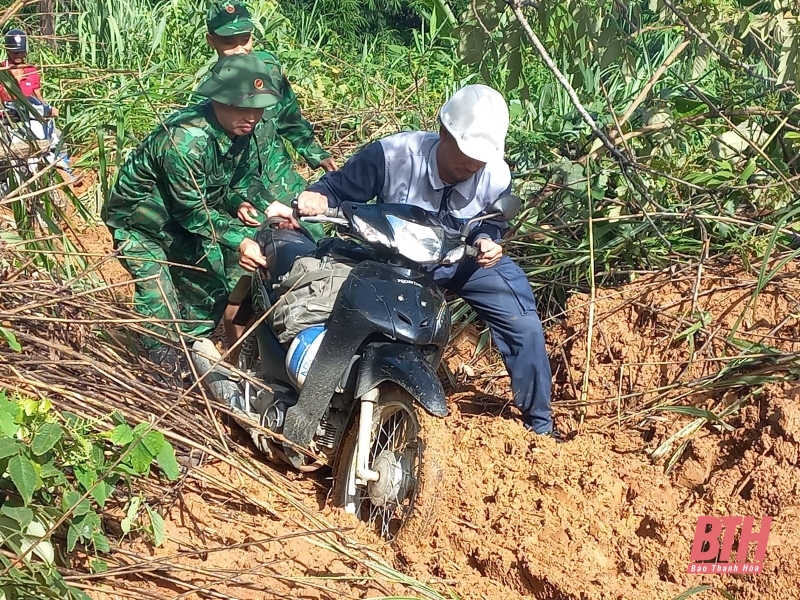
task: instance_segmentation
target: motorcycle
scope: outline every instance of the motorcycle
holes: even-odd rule
[[[326,238],[316,244],[304,232],[261,225],[255,237],[268,263],[252,275],[250,294],[252,313],[262,318],[279,299],[273,291],[298,258],[306,256],[329,257],[355,265],[340,288],[327,323],[302,330],[289,344],[281,344],[266,318],[242,344],[237,365],[242,372],[252,374],[269,387],[258,389],[246,382],[231,383],[236,377],[222,367],[207,376],[212,394],[243,416],[238,422],[247,428],[257,414],[260,430],[249,429],[254,440],[267,455],[307,472],[332,466],[334,503],[369,524],[390,542],[403,531],[417,530],[434,515],[427,514],[436,497],[436,481],[442,477],[436,458],[450,447],[436,447],[435,421],[448,415],[444,389],[437,374],[451,330],[451,316],[444,296],[424,270],[425,265],[452,264],[477,255],[475,247],[465,244],[472,224],[488,219],[511,221],[521,209],[518,196],[503,196],[457,232],[447,229],[433,214],[413,205],[383,203],[372,205],[349,202],[318,217],[299,219],[303,222],[334,223],[340,237]],[[210,342],[192,358],[201,374],[210,370],[216,355]]]

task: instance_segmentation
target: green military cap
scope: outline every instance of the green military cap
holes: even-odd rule
[[[246,108],[269,108],[279,103],[281,96],[272,83],[271,73],[263,62],[253,55],[238,54],[220,58],[211,71],[210,75],[196,90],[197,94],[218,102],[229,105]]]
[[[254,31],[254,25],[251,19],[251,14],[245,4],[240,0],[225,0],[221,1],[212,1],[209,5],[206,18],[206,24],[209,32],[223,37],[232,36],[244,33],[248,33]]]

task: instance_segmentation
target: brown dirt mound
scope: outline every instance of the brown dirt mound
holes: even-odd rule
[[[603,429],[603,433],[586,433],[561,446],[526,433],[509,406],[506,379],[499,372],[496,358],[474,359],[471,351],[478,336],[468,331],[448,359],[450,369],[469,392],[453,396],[455,413],[442,422],[443,435],[451,437],[452,455],[443,457],[445,479],[441,484],[440,521],[434,534],[417,546],[402,548],[396,559],[421,578],[436,577],[450,583],[465,600],[531,597],[552,600],[670,599],[701,583],[728,589],[738,600],[776,600],[797,597],[800,545],[790,534],[797,530],[800,445],[800,413],[795,400],[800,387],[774,385],[730,423],[737,429],[723,434],[706,426],[690,440],[676,469],[669,475],[644,452],[647,444],[635,430],[610,430],[591,417],[622,414],[657,398],[652,390],[713,375],[742,348],[725,340],[743,314],[735,338],[789,351],[798,351],[796,266],[790,264],[750,303],[758,276],[736,265],[705,269],[699,279],[696,272],[659,274],[619,289],[598,291],[588,392],[590,429]],[[763,575],[690,575],[685,573],[698,515],[774,517]],[[550,332],[557,357],[563,347],[568,370],[561,363],[555,397],[569,401],[579,397],[585,363],[589,297],[573,296],[562,327]],[[650,432],[656,445],[689,421],[675,415]],[[705,312],[705,321],[692,336],[676,341],[675,335],[691,326]],[[730,401],[722,393],[700,399]]]
[[[597,290],[591,345],[591,359],[585,396],[587,416],[613,415],[676,396],[689,385],[714,375],[750,344],[749,354],[759,354],[767,347],[793,352],[800,351],[800,336],[798,266],[790,261],[754,298],[759,273],[736,263],[721,267],[706,267],[698,277],[696,268],[675,273],[658,273],[617,289]],[[576,294],[569,299],[565,319],[548,332],[552,356],[558,356],[563,349],[566,360],[555,366],[556,391],[553,396],[569,406],[571,400],[581,399],[586,368],[590,299],[587,294]]]
[[[397,558],[421,578],[437,577],[450,583],[464,600],[531,597],[543,600],[673,599],[687,589],[704,583],[726,588],[739,600],[782,600],[796,596],[800,544],[792,534],[798,527],[796,500],[800,479],[797,467],[800,448],[800,413],[791,398],[800,388],[769,388],[759,407],[748,408],[738,431],[724,438],[705,432],[692,445],[692,456],[675,475],[667,476],[640,451],[641,440],[626,432],[611,436],[587,434],[561,445],[536,439],[515,420],[470,414],[471,407],[457,402],[457,411],[442,424],[452,438],[453,456],[447,456],[440,508],[445,516],[434,535],[417,547],[404,549]],[[752,576],[720,575],[698,576],[685,573],[698,515],[775,516],[763,574]],[[697,485],[686,485],[692,469],[704,472]]]
[[[165,516],[165,543],[156,549],[144,540],[136,541],[115,554],[115,559],[123,564],[137,565],[130,574],[106,580],[101,588],[90,593],[97,600],[124,600],[130,591],[144,592],[147,596],[136,594],[135,598],[226,598],[244,600],[261,600],[267,598],[295,598],[307,600],[403,595],[403,587],[386,582],[372,581],[369,573],[357,562],[327,548],[300,523],[308,523],[304,516],[262,486],[225,465],[218,463],[202,466],[202,473],[184,486]]]

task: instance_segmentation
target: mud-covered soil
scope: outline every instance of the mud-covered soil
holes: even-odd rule
[[[180,496],[170,499],[170,508],[166,511],[165,542],[159,549],[142,540],[129,544],[114,557],[145,571],[104,581],[103,590],[90,593],[97,600],[122,600],[129,591],[143,592],[153,598],[235,598],[243,600],[257,600],[269,598],[333,599],[400,595],[404,588],[383,582],[373,582],[358,562],[324,547],[326,527],[312,527],[306,516],[268,488],[224,464],[218,463],[201,467],[202,476],[181,487]],[[325,492],[314,482],[307,478],[302,485],[312,499]],[[321,532],[319,536],[309,534],[309,530]]]
[[[671,274],[665,273],[649,276],[617,289],[597,290],[593,316],[590,320],[590,296],[579,293],[570,298],[564,319],[548,331],[557,390],[554,397],[566,402],[578,399],[587,400],[587,416],[608,415],[678,395],[674,384],[698,385],[706,378],[714,376],[736,356],[744,351],[749,355],[761,354],[772,349],[794,352],[800,350],[800,287],[797,264],[789,262],[756,295],[760,264],[747,269],[738,262],[722,266],[706,266],[699,274],[696,267]],[[591,355],[587,387],[582,383],[587,367],[587,355]],[[592,328],[591,346],[587,346],[590,323]],[[779,265],[775,259],[768,265],[770,269]]]

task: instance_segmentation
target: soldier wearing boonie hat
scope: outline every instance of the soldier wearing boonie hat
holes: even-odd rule
[[[167,339],[179,348],[173,319],[180,319],[181,334],[202,337],[209,335],[219,323],[232,288],[244,272],[237,264],[237,250],[250,261],[264,261],[257,244],[250,238],[254,231],[232,216],[245,200],[263,212],[274,198],[262,184],[258,152],[253,132],[265,110],[281,101],[264,64],[252,55],[240,55],[222,58],[196,92],[209,100],[178,110],[150,134],[127,158],[100,214],[111,232],[121,262],[135,280],[134,308],[148,319],[173,322],[168,324],[153,322],[145,325],[153,335],[143,337],[143,343],[153,361],[174,372],[181,367],[176,350],[162,343]]]
[[[263,122],[256,127],[255,134],[258,144],[261,167],[261,177],[265,186],[277,200],[287,205],[306,188],[307,182],[296,170],[285,144],[287,140],[312,169],[322,168],[326,171],[333,171],[338,168],[332,156],[317,143],[312,126],[302,115],[296,95],[283,72],[278,58],[270,52],[262,51],[253,52],[253,38],[252,33],[255,28],[250,11],[241,0],[210,1],[206,15],[207,41],[220,57],[238,54],[253,54],[261,60],[270,73],[263,83],[277,90],[280,100],[279,104],[265,111]],[[256,226],[263,217],[250,202],[244,202],[234,212],[245,225]],[[228,329],[233,331],[234,326],[227,323],[233,319],[240,302],[239,294],[234,293],[225,312],[224,321]],[[317,240],[325,235],[321,224],[304,224],[309,233]],[[236,326],[237,332],[244,329]]]
[[[251,15],[245,4],[237,0],[211,1],[207,13],[206,21],[207,27],[209,32],[222,37],[227,37],[252,32],[254,29],[254,25],[251,20]]]
[[[279,93],[269,77],[270,73],[262,62],[252,55],[235,55],[228,57],[224,57],[219,60],[207,78],[197,89],[195,93],[219,103],[239,108],[266,109],[277,105],[280,101]]]

